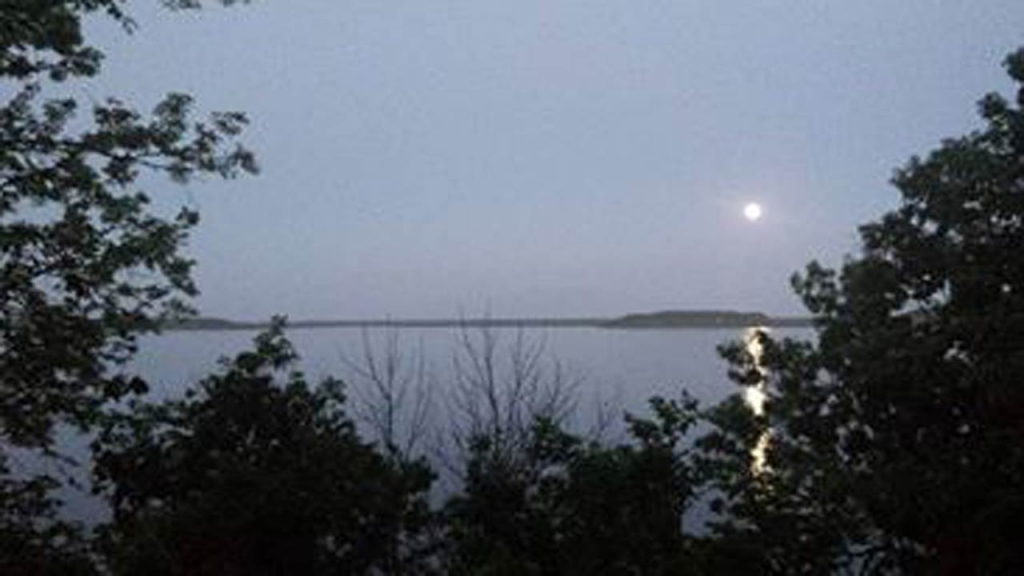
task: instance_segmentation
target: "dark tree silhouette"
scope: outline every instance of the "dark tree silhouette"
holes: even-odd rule
[[[993,93],[979,103],[984,129],[949,141],[923,159],[913,157],[892,179],[902,198],[901,207],[862,227],[863,252],[836,272],[813,263],[792,282],[816,320],[818,345],[764,338],[764,377],[741,347],[727,348],[738,380],[746,385],[766,377],[769,399],[764,417],[753,417],[735,401],[714,409],[711,419],[719,428],[702,440],[706,470],[721,496],[716,504],[725,519],[716,527],[724,551],[746,550],[761,572],[784,574],[845,571],[871,573],[1014,574],[1024,570],[1024,542],[1017,527],[1024,510],[1024,339],[1024,139],[1024,89],[1012,103]],[[766,433],[769,439],[767,470],[761,475],[745,472],[753,443]],[[1013,80],[1024,85],[1024,49],[1009,55],[1005,65]]]
[[[0,2],[0,81],[5,100],[0,105],[0,503],[0,573],[38,572],[48,545],[66,551],[72,527],[55,521],[58,504],[51,496],[61,477],[33,476],[12,460],[12,447],[54,456],[54,430],[62,422],[86,431],[93,424],[105,402],[144,390],[145,384],[117,369],[133,354],[136,333],[154,328],[162,317],[187,310],[183,300],[196,292],[189,273],[193,263],[178,250],[199,216],[184,208],[175,216],[163,217],[150,208],[150,199],[137,184],[142,173],[158,173],[182,183],[206,174],[228,177],[257,168],[251,153],[231,144],[247,121],[238,113],[215,113],[204,123],[190,119],[191,99],[183,94],[168,95],[148,117],[115,98],[84,106],[71,94],[74,81],[99,74],[102,54],[83,37],[82,18],[102,12],[131,31],[133,24],[118,0],[11,0]],[[174,2],[179,9],[195,2]]]
[[[682,524],[683,514],[694,498],[693,471],[687,463],[685,436],[697,419],[696,403],[686,397],[681,403],[656,398],[652,401],[653,419],[628,417],[630,441],[612,446],[573,435],[549,418],[537,417],[516,454],[494,449],[495,438],[484,429],[471,438],[464,488],[445,505],[446,569],[453,574],[677,574],[698,573]]]
[[[422,461],[397,460],[361,440],[347,412],[341,382],[330,379],[313,388],[299,372],[288,372],[296,357],[279,324],[257,338],[255,349],[224,363],[223,372],[205,379],[182,400],[153,405],[137,403],[124,414],[111,418],[96,441],[97,488],[110,496],[115,520],[104,530],[108,564],[119,574],[217,575],[360,574],[411,574],[427,569],[422,556],[431,516],[424,496],[434,476]]]

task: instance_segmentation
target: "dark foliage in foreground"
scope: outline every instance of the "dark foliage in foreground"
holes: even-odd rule
[[[815,320],[818,343],[772,339],[762,332],[754,341],[722,347],[737,385],[764,393],[763,410],[753,410],[741,393],[702,413],[684,410],[682,433],[696,413],[707,429],[694,440],[690,451],[665,450],[662,468],[636,467],[653,454],[645,435],[626,448],[593,447],[541,425],[536,452],[525,451],[527,464],[489,457],[487,438],[481,439],[470,463],[466,493],[453,501],[450,534],[464,570],[510,568],[517,573],[570,573],[577,567],[600,573],[655,573],[678,572],[788,574],[1016,574],[1024,572],[1024,533],[1019,528],[1024,500],[1024,280],[1024,86],[1013,103],[991,94],[979,103],[985,129],[945,143],[925,159],[913,158],[892,180],[902,197],[901,207],[862,229],[863,252],[836,272],[813,263],[792,281]],[[705,494],[711,509],[707,533],[668,529],[659,510],[678,520],[694,494]],[[1024,85],[1024,49],[1008,56],[1005,67],[1018,85]],[[571,521],[586,519],[587,529],[574,533]],[[604,529],[616,536],[602,540]]]
[[[900,208],[861,228],[864,252],[835,272],[813,263],[792,282],[817,321],[818,345],[764,338],[759,369],[742,347],[727,348],[739,381],[762,382],[769,397],[764,415],[745,423],[735,406],[718,406],[709,416],[721,427],[701,442],[723,514],[714,532],[724,545],[755,549],[761,572],[813,574],[847,570],[868,573],[1014,574],[1024,572],[1024,533],[1018,529],[1024,508],[1024,323],[1024,175],[1024,87],[1013,104],[994,94],[980,101],[985,129],[947,142],[925,159],[913,158],[892,180],[903,197]],[[742,474],[741,458],[760,434],[768,434],[767,472],[756,477]],[[1024,85],[1024,49],[1009,56],[1005,66],[1018,85]]]
[[[190,278],[191,261],[178,252],[199,215],[187,208],[174,215],[159,215],[138,183],[145,174],[156,174],[181,183],[206,175],[230,177],[257,169],[251,153],[232,143],[247,120],[239,113],[218,113],[199,123],[191,117],[192,100],[185,94],[170,94],[147,115],[114,98],[84,103],[74,83],[98,74],[103,55],[83,35],[83,18],[103,13],[126,29],[134,28],[121,0],[5,0],[0,3],[0,253],[0,504],[0,574],[73,573],[89,563],[76,542],[76,527],[59,519],[52,491],[68,481],[62,471],[72,465],[55,455],[55,433],[63,426],[89,431],[109,401],[145,391],[145,383],[118,370],[134,352],[137,333],[152,329],[161,318],[185,310],[184,299],[197,291]],[[54,473],[38,476],[39,466],[21,465],[22,460],[49,461]],[[167,2],[180,8],[196,1]]]
[[[115,521],[104,531],[102,543],[115,573],[184,575],[221,574],[271,575],[302,574],[410,573],[417,567],[430,514],[424,496],[433,478],[425,463],[391,460],[360,439],[346,411],[340,382],[328,380],[312,388],[300,372],[286,373],[296,357],[278,325],[257,339],[254,351],[243,353],[224,365],[224,372],[205,379],[182,400],[155,405],[138,405],[123,415],[112,417],[96,441],[95,466],[98,490],[109,487]]]
[[[632,442],[610,447],[569,434],[548,419],[537,419],[532,428],[528,447],[514,454],[494,449],[493,438],[486,436],[476,438],[467,464],[464,490],[450,499],[445,511],[450,571],[457,574],[582,574],[605,573],[673,574],[686,573],[688,549],[682,529],[682,515],[694,497],[692,471],[687,465],[681,440],[696,420],[696,404],[688,400],[682,403],[654,399],[654,420],[630,419],[629,431]]]

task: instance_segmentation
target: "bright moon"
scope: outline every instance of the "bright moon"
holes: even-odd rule
[[[748,203],[744,208],[743,213],[745,218],[752,222],[756,221],[760,219],[762,215],[762,207],[757,203]]]

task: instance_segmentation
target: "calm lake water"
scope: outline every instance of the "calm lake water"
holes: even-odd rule
[[[577,404],[574,423],[581,431],[596,421],[600,406],[618,422],[623,412],[645,413],[647,400],[654,395],[677,397],[684,387],[704,404],[714,403],[739,390],[726,376],[727,365],[718,355],[715,347],[725,342],[744,339],[747,329],[638,329],[561,328],[490,329],[497,343],[495,355],[499,372],[507,370],[510,353],[518,335],[526,342],[544,345],[544,364],[549,370],[554,360],[579,382],[576,392]],[[181,396],[185,389],[218,368],[218,359],[246,350],[259,331],[179,331],[143,338],[131,368],[150,382],[153,399]],[[360,363],[367,341],[378,358],[383,357],[389,329],[314,328],[287,330],[287,335],[302,358],[299,366],[313,382],[330,375],[344,379],[353,387],[358,383],[345,359]],[[433,422],[445,421],[445,400],[454,386],[453,357],[457,352],[462,334],[457,328],[400,328],[392,335],[407,363],[420,351],[428,372],[433,404]],[[68,515],[82,519],[94,519],[102,515],[103,505],[82,494],[68,494]],[[810,329],[772,329],[774,336],[812,337]],[[72,438],[67,443],[80,458],[87,455],[83,442]],[[474,343],[480,343],[481,331],[470,328],[466,334]]]
[[[489,329],[497,341],[496,359],[505,364],[518,335],[531,344],[543,344],[545,364],[557,361],[580,381],[578,391],[583,407],[589,399],[613,402],[628,410],[642,410],[651,395],[676,396],[683,387],[703,402],[715,402],[738,390],[726,377],[727,364],[717,355],[716,347],[725,342],[744,339],[744,329],[608,329],[585,327],[563,328]],[[218,359],[246,349],[258,331],[183,331],[145,337],[132,367],[149,381],[155,398],[177,396],[188,386],[216,369]],[[300,367],[313,381],[328,376],[344,377],[352,372],[345,360],[360,362],[364,351],[364,333],[378,358],[383,354],[388,329],[314,328],[310,329],[288,329],[287,334],[301,357]],[[398,348],[408,362],[419,349],[431,374],[436,393],[444,395],[453,379],[453,355],[457,352],[462,334],[457,328],[397,328]],[[809,329],[772,329],[775,336],[811,337]],[[466,334],[475,342],[480,342],[480,331],[471,327]]]

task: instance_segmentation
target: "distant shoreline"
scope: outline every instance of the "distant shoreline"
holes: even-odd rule
[[[705,310],[688,311],[669,311],[641,314],[631,314],[618,317],[532,318],[409,319],[327,320],[305,320],[289,321],[287,327],[293,329],[362,328],[531,328],[591,328],[636,330],[659,329],[697,329],[765,327],[810,327],[814,324],[810,318],[781,316],[775,317],[759,313]],[[245,331],[262,330],[270,327],[270,322],[252,322],[200,317],[165,324],[161,328],[168,331]]]

